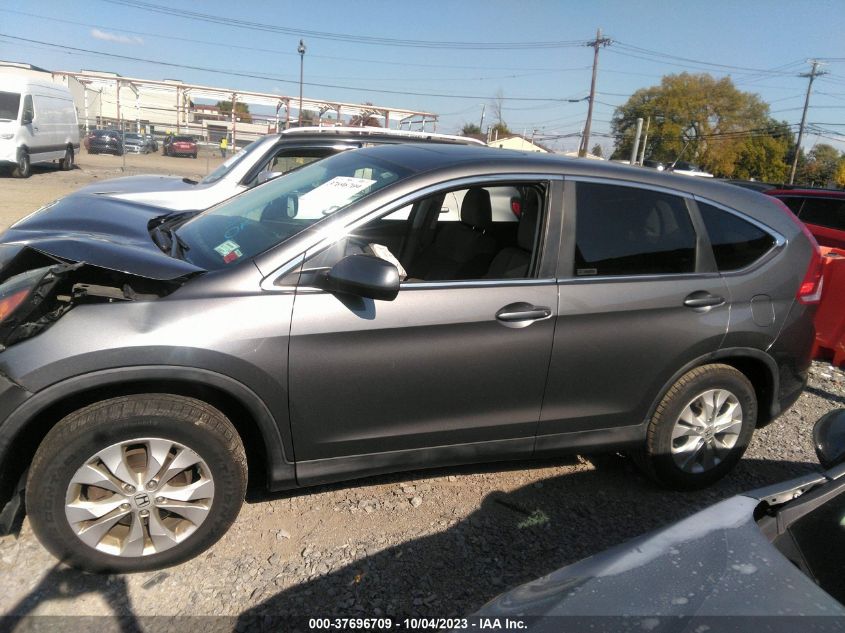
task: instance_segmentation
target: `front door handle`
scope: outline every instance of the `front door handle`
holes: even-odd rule
[[[706,291],[696,291],[687,296],[684,301],[684,306],[697,309],[717,307],[722,305],[725,303],[725,299],[720,296],[712,294]]]
[[[501,321],[510,323],[514,322],[533,321],[544,319],[550,317],[552,312],[549,307],[539,307],[526,303],[521,302],[508,305],[499,310],[496,314],[496,318]]]

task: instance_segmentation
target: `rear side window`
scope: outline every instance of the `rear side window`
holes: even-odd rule
[[[758,259],[772,248],[775,243],[775,238],[771,235],[753,224],[731,213],[708,204],[699,202],[699,209],[710,239],[717,265],[720,271],[729,271],[744,268]]]
[[[800,212],[799,218],[806,223],[828,228],[841,230],[845,230],[845,199],[817,198],[806,198]]]
[[[695,272],[696,235],[684,199],[678,196],[632,187],[580,182],[577,186],[576,253],[575,276],[669,274]]]

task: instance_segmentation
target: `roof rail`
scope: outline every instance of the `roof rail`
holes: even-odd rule
[[[398,130],[386,128],[370,127],[338,126],[326,127],[309,126],[285,129],[280,133],[284,135],[300,133],[326,135],[354,134],[364,136],[384,136],[400,138],[427,140],[438,140],[448,142],[486,146],[486,144],[474,138],[456,135],[438,134],[438,133]]]

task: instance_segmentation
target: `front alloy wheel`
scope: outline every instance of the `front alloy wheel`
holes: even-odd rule
[[[89,546],[103,553],[126,557],[144,556],[165,551],[188,539],[205,521],[214,503],[214,483],[209,467],[197,453],[180,443],[160,438],[134,438],[110,446],[96,453],[72,476],[66,495],[65,516],[79,539]]]
[[[199,400],[168,394],[143,394],[108,399],[72,413],[56,424],[42,441],[31,463],[26,486],[26,506],[33,531],[41,543],[61,560],[73,566],[92,571],[130,572],[157,569],[179,563],[194,557],[215,543],[237,517],[245,492],[247,476],[245,450],[236,429],[220,411]]]

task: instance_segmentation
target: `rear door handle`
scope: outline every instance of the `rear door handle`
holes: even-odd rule
[[[548,318],[552,312],[549,307],[539,307],[523,302],[506,305],[495,314],[497,319],[504,322],[511,322],[534,321]]]
[[[696,291],[687,296],[684,301],[684,306],[696,309],[709,308],[720,306],[725,303],[725,299],[721,296],[715,295],[705,291]]]

